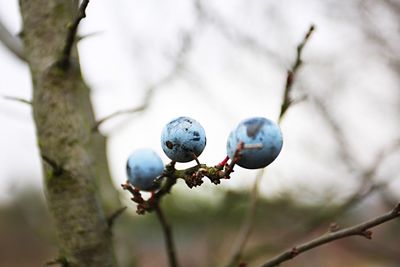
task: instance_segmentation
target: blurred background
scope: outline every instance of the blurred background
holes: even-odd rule
[[[260,194],[252,233],[243,253],[243,259],[251,266],[257,266],[280,251],[326,232],[333,221],[345,226],[360,222],[389,210],[399,199],[400,173],[400,0],[385,0],[319,1],[315,0],[255,1],[231,0],[220,1],[180,0],[170,1],[105,0],[90,2],[86,18],[81,22],[78,46],[84,77],[91,89],[92,103],[99,121],[116,112],[122,113],[103,121],[98,128],[107,138],[107,154],[114,185],[118,189],[126,179],[125,166],[128,155],[137,148],[149,147],[157,151],[167,164],[167,159],[160,146],[160,132],[166,123],[177,116],[189,116],[200,122],[207,133],[207,146],[199,160],[213,166],[225,157],[226,137],[241,120],[251,116],[263,116],[276,121],[280,111],[287,73],[296,59],[296,49],[312,23],[317,28],[304,48],[302,55],[303,64],[295,77],[292,96],[298,102],[290,108],[281,124],[284,146],[278,159],[265,170],[259,186]],[[0,123],[3,137],[0,141],[0,267],[41,266],[58,255],[50,216],[46,209],[41,176],[41,168],[30,105],[20,100],[31,100],[32,88],[28,66],[12,54],[5,45],[0,44]],[[179,258],[183,266],[222,266],[226,264],[253,197],[251,191],[258,172],[237,168],[231,179],[217,186],[205,182],[201,187],[190,189],[182,182],[175,186],[172,194],[163,201],[167,216],[174,228]],[[396,221],[376,228],[371,241],[355,237],[327,245],[300,256],[284,266],[400,266],[400,223]],[[114,231],[115,247],[121,266],[166,266],[162,232],[154,215],[138,216],[127,192],[120,192],[121,201],[129,208],[116,222]],[[10,33],[17,37],[21,30],[21,20],[17,0],[0,0],[0,39]],[[194,163],[177,165],[183,168]]]

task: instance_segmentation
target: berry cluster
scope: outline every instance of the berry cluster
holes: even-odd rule
[[[281,151],[283,141],[280,129],[275,123],[268,119],[261,117],[254,117],[241,121],[236,128],[231,131],[227,141],[227,156],[221,163],[211,167],[200,163],[199,158],[206,145],[206,137],[204,129],[196,120],[188,117],[179,117],[166,124],[162,131],[161,138],[161,146],[167,156],[172,162],[164,167],[161,158],[151,149],[138,149],[130,155],[127,162],[128,183],[122,185],[123,189],[130,191],[133,195],[132,200],[138,204],[137,212],[141,214],[147,211],[152,211],[160,198],[169,191],[179,178],[183,179],[190,188],[203,184],[202,178],[207,177],[213,184],[219,184],[221,179],[228,179],[236,164],[244,168],[251,169],[264,168],[274,161]],[[175,162],[188,162],[196,160],[196,165],[188,169],[180,170],[175,168]],[[148,191],[153,194],[147,201],[141,197],[140,191]]]

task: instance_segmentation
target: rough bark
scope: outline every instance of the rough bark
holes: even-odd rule
[[[43,161],[47,202],[55,221],[60,247],[60,256],[68,262],[68,266],[102,267],[115,266],[115,262],[107,220],[97,193],[97,188],[95,183],[96,171],[101,171],[93,162],[92,154],[96,153],[93,144],[102,141],[99,136],[93,135],[92,128],[94,119],[90,104],[89,91],[82,78],[75,50],[67,68],[58,63],[68,29],[67,26],[73,21],[77,8],[77,1],[65,0],[19,0],[23,22],[23,31],[22,36],[24,44],[26,58],[30,67],[33,84],[33,97],[32,101],[33,113],[36,126],[38,143]]]

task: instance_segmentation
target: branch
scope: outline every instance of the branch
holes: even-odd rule
[[[43,154],[41,154],[41,156],[42,160],[48,164],[52,169],[55,176],[59,176],[63,174],[65,171],[63,167],[64,166],[59,165],[57,162]]]
[[[217,11],[206,5],[202,3],[202,0],[195,0],[195,9],[197,17],[201,19],[202,21],[207,22],[215,27],[215,29],[219,31],[221,35],[229,41],[238,44],[246,49],[263,56],[269,59],[270,62],[272,58],[279,65],[283,64],[278,55],[272,50],[268,48],[264,45],[258,40],[252,36],[235,27],[232,23],[228,23]]]
[[[6,48],[14,55],[18,58],[23,61],[26,61],[23,45],[20,39],[9,32],[7,28],[5,26],[0,19],[0,42],[3,43]]]
[[[132,114],[136,113],[141,112],[147,109],[147,108],[150,104],[151,99],[153,94],[153,88],[149,88],[146,93],[145,99],[141,105],[135,108],[126,109],[117,111],[101,119],[96,122],[92,129],[94,131],[98,131],[99,127],[105,122],[115,117],[126,114]]]
[[[325,120],[329,127],[330,127],[336,141],[337,141],[339,149],[339,153],[341,158],[349,170],[349,171],[353,171],[362,167],[355,160],[352,155],[350,150],[344,133],[338,122],[334,118],[331,111],[330,111],[319,97],[313,96],[314,103],[317,108],[320,112],[319,113]]]
[[[280,112],[278,119],[278,122],[281,122],[284,116],[288,109],[294,102],[290,95],[295,78],[296,75],[298,71],[302,64],[302,58],[301,60],[302,52],[304,47],[308,41],[311,35],[314,31],[316,26],[312,25],[311,25],[303,40],[297,47],[297,52],[296,59],[291,68],[288,72],[287,75],[284,93]]]
[[[3,96],[4,99],[18,102],[29,105],[32,105],[32,102],[29,100],[22,98],[11,96]]]
[[[127,208],[127,206],[123,206],[125,207],[122,207],[118,209],[112,214],[107,218],[107,221],[109,228],[113,228],[112,227],[115,221]]]
[[[193,32],[185,32],[182,37],[181,45],[175,57],[172,68],[169,73],[168,73],[158,81],[149,86],[146,90],[145,96],[143,102],[140,106],[133,108],[125,109],[117,111],[97,121],[93,127],[93,131],[98,131],[99,127],[104,123],[109,120],[122,115],[133,114],[141,112],[146,110],[150,106],[151,100],[153,96],[155,91],[159,88],[168,84],[174,80],[181,72],[184,67],[185,60],[192,47]]]
[[[279,240],[292,240],[300,238],[303,233],[319,228],[328,221],[338,217],[346,212],[373,193],[383,188],[387,185],[385,182],[373,183],[372,182],[384,160],[400,149],[400,140],[394,140],[394,142],[387,147],[378,152],[370,167],[358,172],[360,186],[347,200],[336,209],[334,211],[327,214],[325,212],[317,214],[311,218],[297,225],[302,228],[302,232],[296,231],[296,228],[281,235]],[[257,246],[247,251],[245,257],[247,261],[251,260],[265,253],[262,252],[267,248],[271,248],[271,243],[276,244],[278,240],[269,241],[269,242]]]
[[[326,234],[320,237],[298,246],[291,249],[289,249],[262,265],[262,267],[270,267],[279,265],[284,262],[292,259],[300,254],[304,252],[325,244],[344,238],[352,236],[363,236],[368,239],[372,239],[372,233],[369,229],[394,219],[400,216],[400,202],[393,209],[393,210],[385,214],[360,224],[337,231]]]
[[[159,220],[162,227],[163,233],[165,237],[165,240],[167,251],[169,262],[169,266],[172,267],[178,267],[176,252],[173,240],[172,231],[170,226],[167,222],[165,217],[162,211],[160,206],[157,204],[155,208],[156,213],[158,220]]]
[[[226,266],[231,267],[237,266],[242,256],[242,252],[253,229],[255,216],[256,216],[256,211],[258,206],[259,196],[259,185],[265,169],[261,169],[257,174],[251,194],[251,203],[246,217],[244,220],[239,232],[237,240],[235,242],[233,251],[231,255],[231,258],[229,262]]]
[[[82,19],[86,17],[86,9],[89,3],[89,0],[83,0],[81,4],[78,9],[77,15],[75,19],[72,23],[73,24],[69,25],[67,34],[64,47],[63,47],[60,58],[60,62],[61,66],[68,67],[69,62],[72,49],[73,46],[75,42],[76,37],[79,24]]]

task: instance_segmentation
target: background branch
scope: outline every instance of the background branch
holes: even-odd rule
[[[303,244],[287,250],[269,261],[262,265],[262,267],[270,267],[279,265],[284,262],[292,259],[302,253],[327,243],[340,239],[352,236],[363,236],[367,238],[367,239],[371,239],[372,232],[368,230],[374,227],[394,219],[400,216],[400,203],[398,203],[395,208],[391,211],[385,214],[360,224],[347,228],[337,231],[328,233],[320,237]]]
[[[264,174],[264,169],[260,169],[257,174],[251,193],[251,201],[249,209],[247,214],[243,222],[236,240],[234,244],[234,248],[232,251],[230,259],[226,267],[232,267],[237,266],[242,256],[243,250],[250,236],[254,226],[256,211],[258,206],[259,198],[259,185],[262,178]]]
[[[397,152],[400,148],[400,144],[399,140],[396,140],[386,148],[376,154],[375,160],[371,163],[370,167],[360,171],[359,174],[360,185],[352,195],[348,197],[346,201],[332,211],[328,213],[324,211],[316,214],[312,217],[297,225],[297,227],[286,232],[280,235],[280,240],[294,240],[300,238],[306,233],[308,233],[314,229],[318,229],[330,221],[335,220],[340,216],[347,212],[373,193],[386,187],[388,183],[382,182],[373,182],[381,165],[388,157]],[[274,249],[279,242],[279,240],[270,240],[264,244],[259,245],[247,251],[244,257],[248,261],[252,260],[263,254],[265,250],[271,248],[271,244],[275,244]]]
[[[167,85],[172,82],[175,78],[179,76],[184,68],[185,63],[186,59],[192,48],[193,41],[194,35],[194,30],[188,31],[183,34],[181,43],[177,53],[176,54],[173,61],[173,65],[170,71],[166,75],[156,82],[147,87],[145,91],[145,96],[142,104],[137,107],[120,110],[113,113],[97,121],[93,127],[93,131],[97,131],[102,124],[109,120],[119,116],[124,115],[133,114],[145,111],[150,105],[153,96],[155,91],[160,88]]]
[[[3,98],[7,100],[14,101],[29,105],[32,105],[32,102],[29,100],[22,98],[11,96],[3,96]]]
[[[164,234],[167,251],[168,258],[170,267],[178,267],[178,264],[176,255],[176,251],[173,239],[172,232],[170,225],[168,224],[160,206],[157,204],[155,208],[155,211],[158,219],[162,227],[163,232]]]
[[[290,94],[291,94],[293,84],[297,73],[302,64],[302,52],[304,47],[308,41],[311,35],[314,31],[316,26],[312,25],[311,25],[304,38],[301,43],[297,46],[297,52],[295,61],[292,66],[290,70],[288,71],[286,81],[281,108],[280,113],[278,118],[278,122],[281,122],[284,116],[289,108],[294,102]]]
[[[3,43],[6,48],[14,55],[19,59],[23,61],[26,61],[23,45],[21,40],[17,37],[10,33],[8,29],[6,27],[2,22],[0,19],[0,42]]]
[[[226,266],[231,267],[236,266],[239,262],[242,256],[243,250],[252,231],[254,225],[255,215],[257,207],[258,202],[259,194],[258,190],[260,181],[264,173],[264,169],[261,169],[257,175],[251,195],[251,203],[246,217],[239,231],[238,237],[235,243],[231,258]],[[301,58],[301,53],[306,43],[309,39],[315,27],[312,24],[309,29],[301,43],[297,47],[297,56],[292,68],[288,73],[280,112],[278,119],[278,124],[280,124],[282,120],[285,113],[294,102],[290,97],[290,94],[296,73],[302,63]]]

